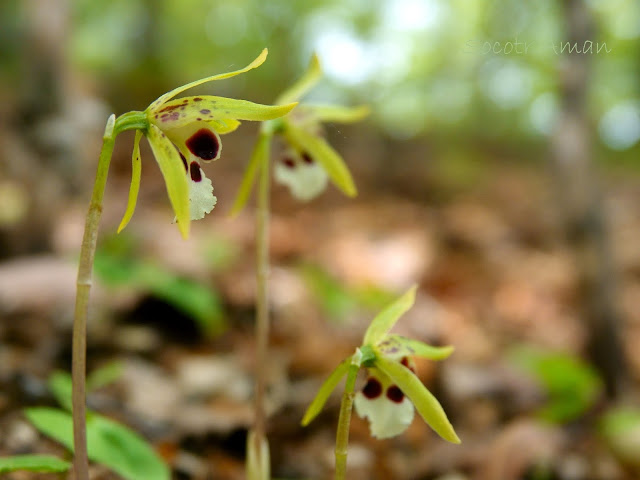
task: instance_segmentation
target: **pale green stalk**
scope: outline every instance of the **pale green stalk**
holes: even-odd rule
[[[110,163],[115,141],[114,129],[115,123],[115,115],[111,115],[106,125],[96,178],[86,220],[84,234],[80,252],[77,282],[77,289],[73,329],[72,352],[72,379],[73,383],[72,408],[74,431],[74,467],[76,480],[88,480],[88,459],[86,439],[86,408],[85,404],[86,390],[85,380],[86,374],[86,333],[88,312],[89,296],[92,283],[92,272],[94,260],[99,226],[102,210],[102,204]]]
[[[72,404],[74,447],[74,467],[76,480],[89,480],[88,469],[88,457],[86,435],[86,338],[89,296],[92,283],[92,275],[99,225],[102,212],[102,204],[108,173],[116,136],[121,131],[138,128],[147,128],[146,120],[142,112],[129,112],[116,119],[115,115],[109,116],[103,137],[103,143],[99,158],[98,168],[85,224],[83,239],[80,251],[77,281],[77,289],[74,316],[72,346]]]
[[[335,480],[345,480],[346,476],[347,460],[348,444],[351,416],[355,394],[354,391],[357,375],[360,368],[360,356],[359,352],[354,357],[348,371],[340,409],[336,438],[335,455]]]

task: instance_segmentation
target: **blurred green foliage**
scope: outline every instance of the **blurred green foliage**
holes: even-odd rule
[[[220,297],[212,287],[175,274],[167,267],[138,255],[130,237],[119,235],[106,238],[96,253],[94,267],[97,276],[105,285],[115,288],[126,288],[151,295],[169,304],[194,320],[205,334],[217,335],[226,329],[226,321]]]
[[[70,463],[52,456],[46,455],[19,455],[8,457],[0,457],[0,474],[15,471],[28,471],[44,473],[59,473],[67,471],[70,467]]]
[[[248,77],[216,85],[216,93],[267,102],[301,73],[313,50],[318,52],[328,79],[314,94],[326,101],[370,104],[376,113],[374,123],[390,136],[403,139],[432,134],[454,133],[467,141],[479,137],[517,146],[524,140],[542,143],[553,128],[559,106],[559,77],[567,53],[559,52],[567,37],[562,3],[554,0],[374,0],[335,0],[295,2],[288,0],[240,0],[233,2],[218,0],[115,0],[108,2],[77,0],[71,3],[71,27],[68,37],[69,57],[75,69],[98,84],[116,112],[143,107],[163,92],[179,84],[242,64],[266,46],[271,50],[268,62]],[[603,146],[602,157],[611,158],[614,151],[637,154],[640,137],[640,3],[635,0],[585,0],[594,24],[592,53],[589,113]],[[25,26],[19,2],[11,0],[1,7],[2,43],[7,59],[15,58]]]
[[[602,391],[602,382],[593,368],[579,358],[563,352],[550,352],[537,347],[529,346],[524,346],[513,349],[508,356],[513,364],[530,374],[539,382],[546,394],[546,404],[539,410],[539,415],[545,420],[557,423],[564,423],[577,419],[589,410],[597,400]]]
[[[640,457],[637,452],[640,452],[640,408],[628,406],[626,407],[614,407],[604,414],[600,420],[599,427],[602,436],[610,449],[622,463],[633,469],[636,473],[640,473]]]
[[[145,440],[127,427],[94,412],[89,412],[87,416],[87,435],[89,458],[106,466],[128,480],[168,480],[170,476],[168,467]],[[49,387],[63,409],[39,407],[25,409],[25,415],[38,430],[66,446],[69,450],[73,451],[73,425],[71,413],[72,381],[68,373],[59,371],[53,373],[49,379]],[[93,372],[87,379],[89,390],[100,387],[112,380],[116,379],[120,371],[117,364],[111,363]]]
[[[344,321],[357,310],[364,307],[372,311],[379,310],[395,299],[395,294],[373,285],[353,287],[345,285],[327,271],[316,265],[305,264],[300,267],[305,283],[328,318],[338,321]]]

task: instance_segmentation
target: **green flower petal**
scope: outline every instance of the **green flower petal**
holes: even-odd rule
[[[454,352],[454,346],[435,347],[414,339],[404,337],[397,335],[392,335],[388,338],[392,341],[396,342],[404,348],[408,350],[410,354],[420,357],[436,361],[446,359]]]
[[[175,213],[179,229],[184,239],[188,238],[190,223],[189,189],[185,172],[184,165],[175,146],[165,135],[159,128],[152,124],[150,124],[147,137],[155,158],[159,166],[164,178],[169,198]]]
[[[376,367],[388,376],[412,402],[419,413],[427,424],[444,439],[452,443],[462,443],[455,432],[438,400],[432,395],[415,374],[399,363],[381,356],[377,358]]]
[[[249,164],[246,169],[237,195],[230,213],[231,217],[237,215],[244,207],[248,200],[257,175],[261,168],[269,168],[269,153],[272,135],[265,133],[261,133],[255,146]]]
[[[299,106],[296,112],[300,111],[302,115],[307,114],[315,120],[321,122],[346,123],[353,123],[361,120],[370,114],[370,109],[367,105],[363,105],[355,107],[347,107],[336,105],[303,104]]]
[[[148,110],[154,110],[167,101],[184,91],[193,87],[212,81],[220,80],[232,77],[244,73],[261,65],[266,59],[268,52],[269,51],[265,48],[255,60],[242,69],[231,72],[215,75],[198,80],[179,87],[164,94],[151,104]]]
[[[352,356],[346,359],[333,371],[320,388],[316,396],[307,410],[301,422],[301,426],[307,426],[320,412],[331,394],[338,384],[347,373],[352,363]]]
[[[308,67],[303,76],[295,83],[278,97],[275,103],[278,104],[284,104],[297,101],[313,87],[319,80],[322,74],[321,67],[317,55],[313,54]]]
[[[132,156],[132,175],[128,201],[125,213],[116,233],[119,233],[126,227],[133,215],[136,205],[140,186],[141,172],[141,163],[140,150],[139,143],[143,133],[139,130],[136,131]]]
[[[162,130],[178,128],[197,121],[212,122],[244,120],[261,121],[269,120],[281,117],[290,112],[298,103],[291,103],[284,105],[263,105],[244,100],[240,100],[208,95],[181,98],[165,102],[159,108],[148,111],[149,121],[155,124]]]
[[[221,120],[212,120],[207,122],[212,128],[215,131],[220,135],[230,133],[236,130],[240,126],[241,122],[237,120],[231,119],[225,119]]]
[[[416,286],[414,285],[403,295],[389,305],[373,319],[364,336],[363,345],[374,345],[382,341],[389,331],[395,324],[401,316],[413,306],[415,300]]]
[[[291,144],[301,152],[308,152],[313,159],[319,162],[326,171],[332,181],[343,193],[349,197],[353,197],[357,195],[357,190],[349,170],[344,161],[336,151],[322,138],[311,134],[287,121],[284,134]]]

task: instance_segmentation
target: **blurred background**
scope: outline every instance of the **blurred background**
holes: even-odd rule
[[[353,416],[349,464],[354,478],[431,480],[498,479],[624,480],[640,476],[640,248],[640,3],[634,0],[340,0],[293,2],[286,0],[125,0],[4,0],[0,10],[0,453],[51,452],[63,456],[64,449],[37,433],[20,414],[24,406],[56,404],[46,380],[55,369],[68,370],[77,255],[107,115],[142,109],[161,94],[188,81],[245,66],[266,46],[270,53],[265,65],[243,76],[198,88],[199,92],[269,103],[303,73],[313,51],[318,54],[326,76],[307,98],[316,102],[372,106],[372,115],[357,125],[326,124],[327,137],[351,167],[360,195],[351,201],[332,188],[308,204],[298,204],[282,186],[273,185],[271,245],[272,357],[269,395],[270,435],[274,478],[329,478],[340,398],[333,396],[323,414],[304,430],[298,422],[324,377],[357,346],[373,314],[412,283],[420,284],[416,307],[399,322],[397,331],[430,343],[455,345],[455,354],[442,363],[420,363],[418,374],[440,400],[464,443],[449,446],[417,419],[403,436],[380,442],[369,437],[367,423]],[[105,198],[89,324],[89,370],[118,362],[116,381],[90,395],[89,406],[134,428],[148,439],[181,479],[243,479],[244,443],[252,412],[254,281],[254,217],[251,205],[233,220],[228,215],[259,125],[247,123],[223,138],[223,159],[205,167],[219,201],[213,213],[195,225],[189,242],[180,239],[159,172],[147,145],[143,144],[143,179],[136,213],[124,233],[114,234],[127,204],[133,134],[118,137]],[[97,466],[96,478],[118,478]]]

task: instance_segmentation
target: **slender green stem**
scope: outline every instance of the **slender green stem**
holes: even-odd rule
[[[361,355],[354,355],[354,359],[351,364],[348,371],[343,394],[340,411],[336,437],[335,456],[335,480],[343,480],[346,478],[347,456],[350,423],[354,397],[354,389],[357,376],[360,366],[360,359]]]
[[[268,287],[269,265],[269,183],[270,179],[269,168],[269,151],[271,135],[261,132],[258,147],[264,149],[258,182],[258,193],[256,215],[256,264],[257,286],[256,311],[256,361],[255,372],[256,380],[254,429],[257,458],[265,458],[259,453],[263,447],[262,441],[266,442],[266,423],[265,400],[269,328],[269,294]]]
[[[86,336],[89,296],[92,283],[92,272],[98,233],[99,223],[102,211],[102,202],[115,140],[114,128],[116,116],[112,115],[106,125],[96,178],[86,220],[83,239],[81,247],[77,280],[77,290],[73,328],[72,353],[72,370],[73,392],[72,397],[74,436],[74,467],[76,480],[88,480],[88,459],[86,439],[86,408],[85,404],[86,390]]]

